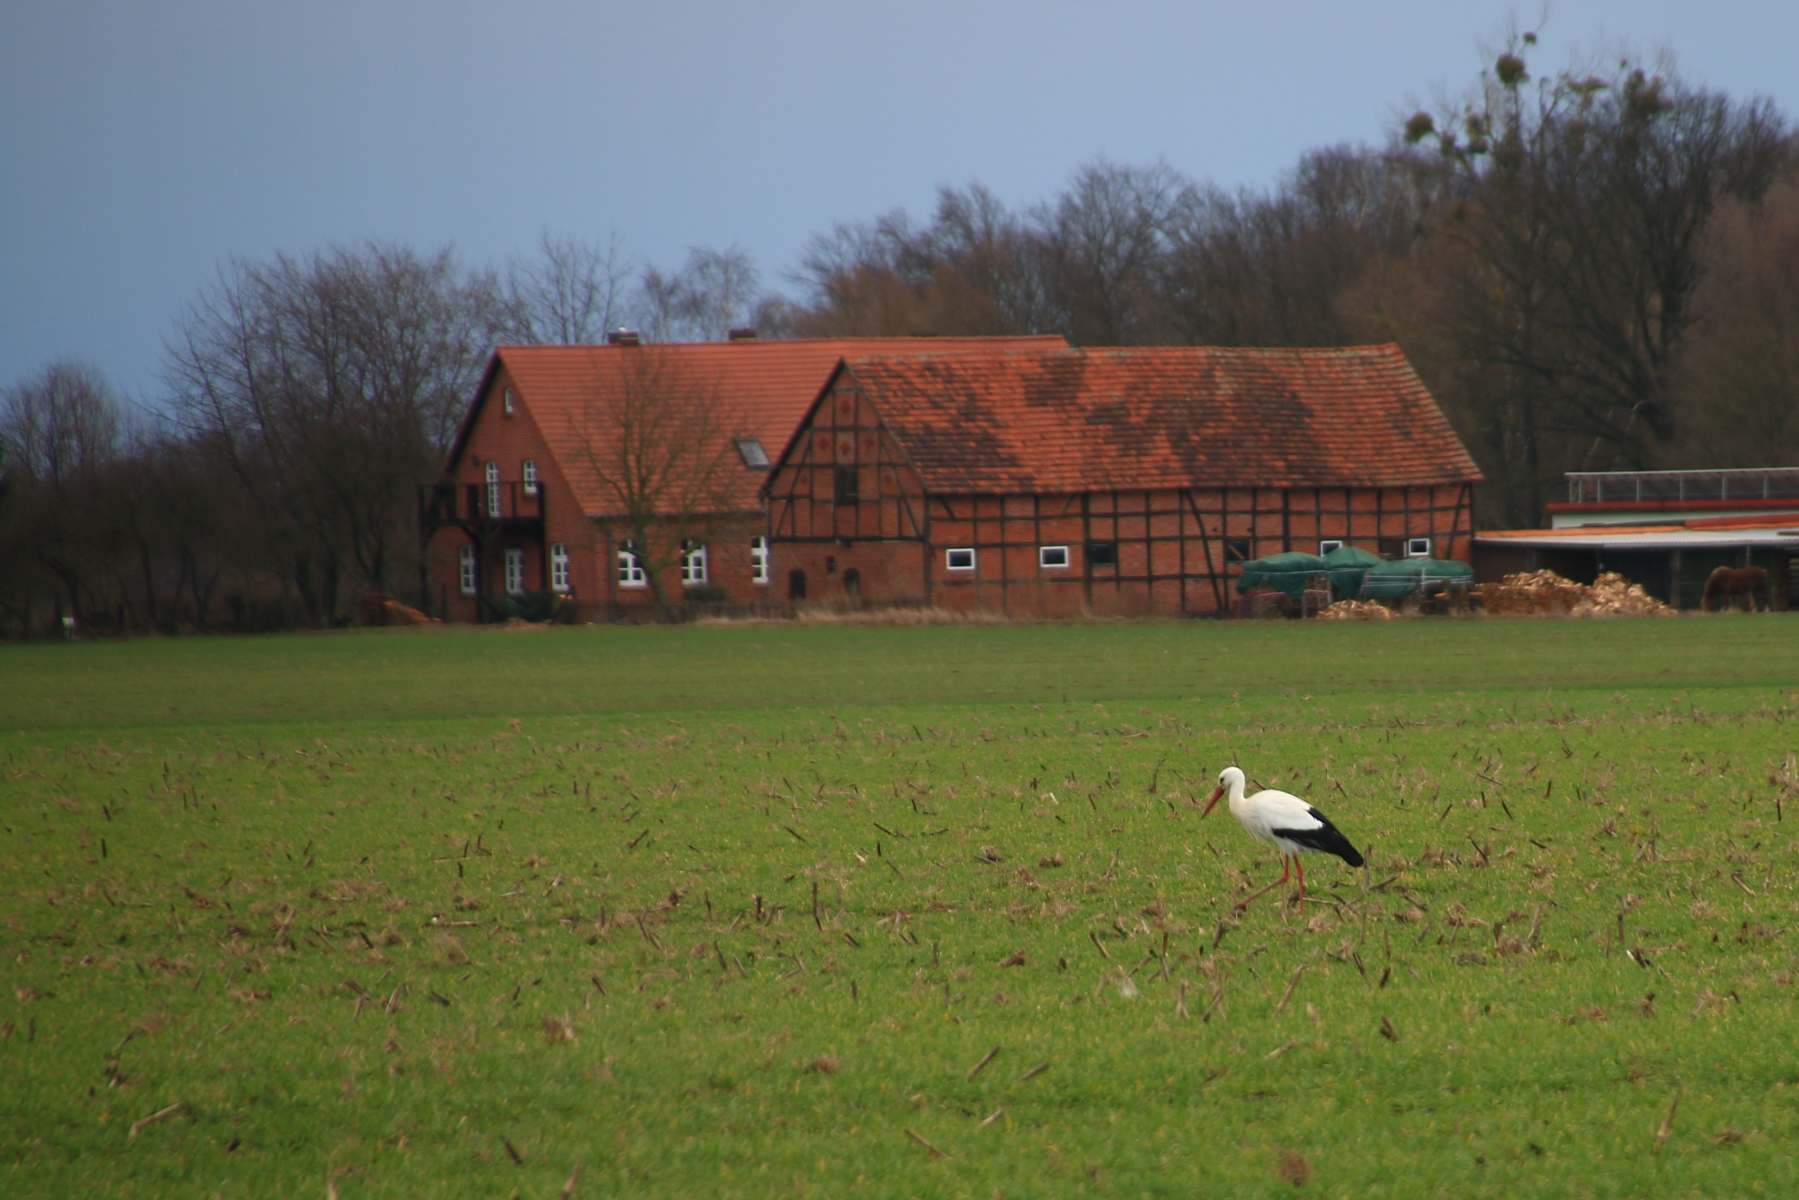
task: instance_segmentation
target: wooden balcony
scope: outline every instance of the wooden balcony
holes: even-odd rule
[[[506,532],[532,533],[541,537],[545,518],[545,499],[542,485],[516,482],[452,484],[446,483],[422,485],[419,490],[419,524],[421,536],[428,538],[439,529],[448,526],[460,528],[481,540]]]

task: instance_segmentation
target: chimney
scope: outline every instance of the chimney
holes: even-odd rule
[[[751,342],[759,340],[757,330],[753,328],[735,328],[728,331],[728,342]]]
[[[641,345],[640,334],[621,327],[620,329],[608,333],[608,344],[617,346],[636,347]]]

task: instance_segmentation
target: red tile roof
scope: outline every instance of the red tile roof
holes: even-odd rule
[[[940,493],[1072,492],[1121,488],[1406,486],[1479,481],[1478,468],[1396,345],[1333,349],[1237,349],[1213,348],[1067,349],[1032,355],[922,355],[849,359],[845,367],[865,386],[877,412],[914,461],[928,489]]]
[[[1003,338],[868,338],[590,346],[505,346],[497,349],[476,400],[459,431],[450,458],[452,469],[462,453],[501,364],[508,373],[523,405],[549,443],[585,514],[610,515],[620,510],[594,463],[612,461],[614,446],[595,444],[611,438],[607,421],[595,418],[647,372],[680,383],[674,390],[724,410],[711,424],[721,438],[758,438],[771,458],[777,457],[839,362],[849,356],[905,353],[926,350],[945,357],[972,350],[988,354],[1065,348],[1059,335]],[[729,509],[752,512],[759,507],[758,490],[767,473],[749,469],[732,447],[724,475]]]

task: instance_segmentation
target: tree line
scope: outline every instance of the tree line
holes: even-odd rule
[[[1799,458],[1799,138],[1772,103],[1704,89],[1671,69],[1624,59],[1534,76],[1530,33],[1510,40],[1458,102],[1411,115],[1384,145],[1311,151],[1272,187],[1229,193],[1160,164],[1085,163],[1056,196],[1010,207],[978,183],[941,189],[928,219],[900,212],[837,225],[810,240],[784,291],[768,289],[746,251],[700,247],[673,270],[634,261],[616,236],[602,243],[546,236],[535,255],[497,268],[467,268],[449,251],[377,243],[229,264],[178,321],[166,344],[162,393],[149,405],[126,405],[92,366],[59,360],[0,393],[0,628],[12,636],[76,625],[124,632],[315,627],[348,620],[363,593],[416,594],[415,485],[433,478],[493,345],[593,343],[621,324],[652,340],[715,340],[742,324],[774,337],[1060,333],[1077,345],[1315,346],[1397,341],[1435,394],[1485,473],[1476,518],[1483,527],[1537,525],[1567,470],[1783,465]]]

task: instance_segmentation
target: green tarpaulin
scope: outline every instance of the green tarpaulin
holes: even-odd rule
[[[1466,563],[1428,558],[1408,558],[1385,562],[1368,568],[1361,590],[1361,599],[1393,599],[1409,595],[1428,585],[1443,584],[1453,587],[1465,587],[1473,583],[1473,569]]]
[[[1365,575],[1370,568],[1381,564],[1385,561],[1377,555],[1345,544],[1325,554],[1323,558],[1333,590],[1338,598],[1352,599],[1360,597]]]
[[[1324,557],[1298,552],[1288,552],[1245,562],[1237,586],[1239,593],[1246,593],[1259,586],[1267,586],[1298,600],[1311,579],[1328,572],[1328,564]]]
[[[1236,590],[1245,594],[1263,585],[1298,600],[1311,581],[1324,576],[1337,598],[1392,599],[1407,596],[1429,585],[1445,584],[1456,588],[1473,583],[1473,569],[1466,563],[1428,558],[1409,558],[1390,561],[1358,548],[1343,546],[1323,556],[1297,552],[1282,553],[1244,563]]]

